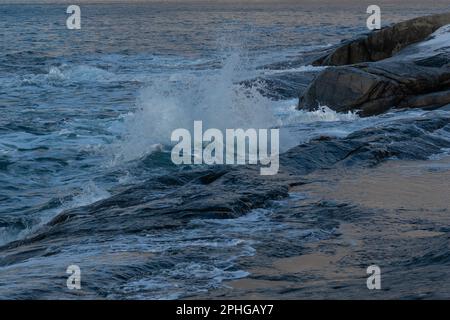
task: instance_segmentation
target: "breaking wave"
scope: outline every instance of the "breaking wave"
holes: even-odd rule
[[[137,110],[123,117],[122,137],[113,147],[115,162],[133,160],[141,157],[155,150],[155,146],[159,144],[169,145],[171,132],[178,128],[192,129],[194,120],[202,120],[204,128],[216,128],[222,130],[229,128],[268,128],[281,125],[274,113],[272,101],[259,93],[257,86],[247,87],[238,83],[246,72],[245,60],[238,54],[232,54],[225,59],[221,69],[198,75],[181,74],[176,76],[172,75],[161,81],[154,82],[141,90],[137,103]]]

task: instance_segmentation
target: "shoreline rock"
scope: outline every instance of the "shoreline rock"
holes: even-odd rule
[[[325,182],[309,174],[321,172],[327,174],[343,170],[350,173],[355,169],[372,168],[394,157],[401,160],[424,160],[450,146],[450,140],[437,134],[442,131],[450,132],[450,115],[435,111],[425,116],[402,120],[356,131],[344,138],[319,138],[295,147],[280,155],[280,174],[275,176],[260,176],[258,168],[253,166],[219,166],[192,168],[187,167],[134,185],[112,196],[89,205],[66,210],[25,238],[0,246],[0,264],[3,268],[0,296],[12,299],[61,298],[102,298],[125,293],[115,288],[123,288],[133,279],[171,269],[174,264],[190,259],[194,251],[196,259],[209,259],[211,251],[199,253],[197,245],[195,251],[187,248],[150,251],[153,238],[163,237],[163,244],[172,240],[167,235],[174,236],[183,230],[196,231],[193,222],[198,225],[210,220],[237,218],[257,208],[270,208],[274,200],[288,199],[290,192],[308,184]],[[325,234],[334,236],[334,231],[343,221],[367,220],[370,212],[351,203],[331,201],[294,203],[277,212],[277,221],[282,217],[297,228],[301,222],[304,230],[325,230]],[[262,242],[263,252],[272,257],[279,257],[280,253],[291,256],[304,252],[301,242],[290,242],[271,236],[269,241]],[[69,263],[82,263],[85,285],[82,291],[61,290],[61,278]],[[100,248],[93,254],[83,255],[96,247]],[[317,232],[312,232],[312,237],[317,237]],[[441,250],[440,246],[432,246],[437,250]],[[28,267],[32,260],[32,268]],[[21,285],[6,285],[10,283]]]
[[[420,17],[401,22],[361,36],[355,39],[345,41],[330,53],[328,53],[312,62],[313,66],[334,66],[347,65],[365,62],[373,62],[382,60],[392,56],[404,48],[410,45],[424,40],[442,26],[450,24],[450,13]]]
[[[383,113],[392,108],[415,108],[434,109],[450,104],[450,26],[443,26],[424,41],[405,47],[393,56],[374,62],[364,62],[350,65],[330,67],[321,72],[301,95],[299,99],[298,109],[314,110],[324,104],[337,112],[358,111],[361,116],[369,116]],[[398,29],[404,32],[399,34],[406,34],[405,26],[410,26],[410,32],[416,32],[417,27],[424,25],[428,26],[426,30],[433,30],[437,22],[450,24],[450,13],[441,15],[418,18],[401,23]],[[332,60],[341,55],[343,45],[327,56]],[[398,39],[400,47],[409,42],[409,37]],[[386,57],[391,53],[392,38],[387,46]],[[431,29],[430,21],[436,22]],[[352,43],[359,44],[359,39]],[[363,58],[362,54],[358,59]]]

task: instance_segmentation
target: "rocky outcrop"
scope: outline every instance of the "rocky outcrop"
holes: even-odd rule
[[[313,110],[322,104],[340,112],[357,110],[363,117],[382,113],[393,107],[400,108],[419,108],[432,109],[441,107],[450,103],[450,26],[445,26],[439,29],[424,41],[407,47],[400,51],[390,58],[374,62],[366,62],[345,66],[334,66],[322,71],[301,96],[299,100],[299,109]],[[440,17],[432,19],[428,17],[416,19],[401,24],[400,31],[406,26],[411,26],[412,32],[419,26],[426,25],[431,21],[448,22],[450,25],[450,14],[432,17]],[[391,53],[391,45],[387,43],[386,56]],[[370,60],[378,59],[381,55],[376,52]],[[397,40],[402,45],[409,42],[402,38]],[[331,53],[328,59],[335,59]],[[444,19],[448,16],[448,21]],[[431,30],[429,25],[427,30]],[[387,42],[392,42],[393,38]]]
[[[128,284],[143,276],[152,278],[173,270],[176,264],[186,265],[185,261],[200,261],[205,264],[216,258],[209,247],[198,246],[206,240],[221,244],[210,234],[197,234],[197,227],[215,221],[207,229],[230,229],[226,225],[218,223],[217,219],[238,218],[253,209],[270,205],[271,201],[288,197],[292,188],[305,184],[318,183],[323,184],[323,180],[311,173],[320,171],[353,172],[352,168],[368,168],[392,158],[424,160],[450,146],[450,141],[440,131],[450,132],[450,115],[431,111],[427,116],[402,120],[354,132],[344,138],[319,138],[293,148],[280,156],[280,174],[272,176],[261,176],[256,166],[216,166],[190,169],[185,168],[138,183],[110,197],[89,205],[66,210],[24,239],[0,246],[0,265],[2,269],[0,280],[0,298],[16,299],[73,298],[98,299],[108,297],[129,297]],[[289,202],[281,211],[274,212],[274,219],[282,222],[283,229],[268,232],[263,229],[260,234],[267,233],[267,238],[248,233],[253,242],[261,242],[261,252],[272,257],[286,257],[305,253],[300,241],[287,241],[282,237],[274,237],[274,232],[282,231],[285,235],[287,226],[303,232],[292,239],[317,239],[323,231],[326,237],[337,235],[341,218],[347,225],[356,218],[367,219],[378,216],[379,208],[373,215],[366,207],[359,209],[350,204],[320,202],[316,204],[302,199],[302,203]],[[84,279],[82,290],[60,290],[65,284],[66,267],[71,263],[80,263]],[[448,248],[446,240],[444,248],[432,246],[444,254],[446,263],[442,270],[449,270]],[[178,232],[184,241],[181,247],[173,247]],[[251,218],[249,226],[260,227],[259,221],[267,219],[258,217],[258,221]],[[439,220],[446,233],[449,233],[448,225]],[[231,226],[234,235],[241,231]],[[236,245],[227,245],[227,251]],[[167,245],[169,250],[160,250]]]
[[[308,88],[298,104],[301,109],[315,109],[320,105],[325,105],[337,111],[342,112],[358,110],[361,116],[368,116],[382,113],[393,107],[404,108],[425,108],[429,109],[436,108],[450,103],[450,68],[434,68],[419,66],[412,63],[391,61],[380,64],[363,64],[346,67],[332,67],[322,72]]]
[[[401,102],[400,106],[407,108],[415,108],[434,109],[439,108],[446,105],[450,103],[450,89],[445,91],[437,92],[416,96],[408,98]]]
[[[372,62],[382,60],[390,57],[404,48],[410,45],[424,40],[439,28],[450,23],[450,13],[421,17],[402,22],[342,43],[330,52],[315,60],[312,64],[316,66],[334,66],[354,64],[364,62]]]

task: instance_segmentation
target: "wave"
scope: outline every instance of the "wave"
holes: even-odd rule
[[[304,65],[306,66],[301,66],[293,68],[282,69],[276,70],[265,70],[264,73],[266,75],[270,75],[283,73],[287,73],[306,72],[318,72],[323,70],[327,68],[327,66],[320,66]]]
[[[25,279],[19,287],[2,287],[2,296],[29,298],[42,297],[44,287],[47,297],[62,294],[49,288],[48,283],[60,280],[60,272],[75,259],[81,263],[84,272],[91,274],[97,279],[96,288],[86,288],[85,297],[98,297],[106,291],[112,294],[106,298],[146,297],[153,298],[170,298],[190,296],[220,285],[223,280],[245,276],[245,270],[235,257],[250,256],[257,250],[273,257],[287,257],[302,251],[305,241],[314,241],[332,236],[338,224],[335,218],[353,219],[358,214],[367,216],[367,212],[349,204],[330,201],[311,201],[300,194],[288,194],[289,187],[304,182],[304,176],[317,170],[373,166],[391,158],[425,160],[432,154],[450,146],[450,140],[444,138],[449,131],[450,118],[448,113],[428,112],[421,116],[385,124],[354,132],[344,139],[320,139],[294,148],[280,156],[283,174],[270,179],[263,179],[256,171],[244,166],[232,168],[218,166],[191,171],[186,170],[140,183],[92,205],[65,211],[31,237],[2,248],[0,263],[5,279]],[[270,206],[272,200],[279,200],[275,207]],[[179,285],[162,287],[163,283]]]
[[[56,216],[66,210],[85,206],[107,198],[111,196],[109,192],[100,187],[92,181],[90,181],[77,192],[74,192],[71,196],[64,199],[60,197],[51,199],[45,204],[36,206],[35,210],[36,216],[31,212],[34,210],[30,210],[30,214],[23,218],[4,216],[2,221],[4,225],[0,227],[0,246],[16,240],[25,238],[29,235],[38,230]],[[47,207],[53,207],[55,203],[57,208],[45,209]]]
[[[22,78],[21,83],[23,85],[41,85],[46,84],[56,86],[61,86],[73,84],[88,83],[108,83],[121,80],[122,79],[113,73],[96,67],[85,65],[63,65],[59,66],[51,66],[47,74],[35,74],[26,76]]]
[[[313,111],[297,110],[293,100],[289,106],[284,112],[283,125],[288,125],[321,122],[329,122],[350,121],[354,121],[360,119],[360,118],[356,112],[339,113],[331,109],[327,106],[320,106],[317,110]]]
[[[204,128],[216,128],[222,130],[229,128],[270,128],[280,124],[273,111],[273,101],[261,95],[257,86],[249,87],[238,82],[249,73],[245,60],[240,54],[232,54],[223,60],[222,68],[198,75],[184,74],[170,75],[164,79],[158,79],[141,90],[137,103],[137,110],[124,116],[122,120],[123,132],[120,139],[113,145],[114,162],[121,161],[130,161],[141,157],[153,151],[156,145],[161,144],[170,145],[171,132],[178,128],[192,129],[194,120],[202,120]]]

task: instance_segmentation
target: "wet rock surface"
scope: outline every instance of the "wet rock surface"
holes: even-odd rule
[[[279,238],[272,232],[263,232],[265,239],[257,238],[251,241],[260,241],[264,245],[257,250],[264,254],[242,259],[242,267],[264,266],[266,257],[279,258],[289,258],[313,252],[306,244],[313,240],[339,241],[337,237],[344,222],[365,221],[364,228],[375,230],[383,227],[385,221],[371,218],[376,213],[349,202],[313,200],[288,200],[292,194],[313,183],[327,183],[325,178],[310,175],[317,171],[331,172],[359,168],[371,168],[389,159],[422,160],[450,146],[450,141],[446,137],[450,132],[450,117],[444,112],[435,111],[414,119],[409,119],[359,131],[340,139],[323,137],[293,148],[280,156],[281,166],[280,174],[272,177],[260,176],[257,167],[213,167],[193,169],[184,168],[174,175],[161,177],[138,185],[109,198],[87,206],[65,211],[24,240],[13,242],[0,248],[0,264],[4,270],[1,280],[1,294],[10,298],[56,297],[101,298],[121,297],[123,287],[129,282],[144,275],[157,278],[163,268],[175,267],[178,259],[181,267],[185,257],[198,262],[207,261],[209,254],[183,250],[166,251],[155,259],[158,251],[145,251],[123,250],[112,253],[107,250],[109,240],[141,235],[144,240],[146,235],[161,232],[181,232],[193,223],[232,219],[242,217],[250,211],[259,208],[272,208],[271,218],[286,225],[294,225],[299,242],[283,239],[289,232]],[[82,263],[85,276],[83,290],[75,293],[58,289],[65,283],[64,270],[71,263]],[[446,234],[435,239],[441,243],[430,252],[421,242],[407,244],[416,254],[423,253],[424,260],[428,254],[438,254],[436,265],[441,267],[448,262],[449,251],[444,240],[448,238],[448,230],[440,229]],[[360,291],[360,279],[354,279],[341,291],[342,297],[356,297]],[[269,281],[280,280],[296,283],[301,279],[280,274],[259,276],[261,280]],[[304,292],[323,294],[330,282],[316,283],[310,288],[303,287]],[[98,247],[98,256],[80,258],[85,246]],[[286,289],[283,293],[290,297],[302,297],[305,293],[299,289]],[[411,259],[408,263],[415,268],[424,262],[419,259]],[[335,249],[325,242],[319,244],[325,252]],[[22,278],[20,283],[9,283],[9,274],[14,275],[14,279]],[[405,290],[405,298],[414,296],[414,290]],[[276,201],[288,199],[286,203],[277,209]],[[424,287],[433,286],[434,282],[424,281]],[[315,276],[314,272],[307,275],[312,280]],[[45,275],[40,274],[38,270],[47,270]],[[291,268],[282,264],[281,268]],[[418,226],[423,223],[417,219]],[[377,253],[368,251],[368,255]],[[319,260],[328,259],[320,256]],[[424,270],[434,265],[427,265]]]
[[[332,49],[324,55],[314,60],[312,64],[316,66],[334,66],[355,64],[363,62],[372,62],[382,60],[391,57],[404,48],[413,44],[424,40],[441,27],[450,24],[450,13],[443,13],[445,14],[434,15],[416,18],[395,24],[353,39],[345,41],[336,48]]]
[[[420,18],[396,25],[404,32],[394,32],[395,25],[391,31],[397,38],[392,38],[391,42],[398,42],[400,50],[392,50],[392,45],[387,48],[381,47],[374,51],[375,57],[361,56],[353,60],[349,58],[345,61],[333,63],[324,60],[323,64],[340,65],[323,70],[306,90],[300,93],[298,109],[314,110],[321,105],[325,105],[337,111],[358,111],[361,116],[369,116],[383,113],[392,108],[424,108],[432,109],[442,107],[450,102],[450,55],[448,43],[450,36],[450,29],[447,25],[439,29],[424,41],[408,46],[413,41],[407,35],[417,33],[417,40],[426,34],[435,30],[439,26],[450,23],[450,14],[445,14],[432,18]],[[341,50],[347,50],[345,46],[337,49],[328,59],[340,59],[331,57],[340,56]],[[383,30],[374,33],[373,37],[381,36]],[[378,54],[378,49],[386,52],[385,56]],[[417,32],[417,28],[426,31]],[[368,53],[373,49],[367,47]],[[435,23],[428,26],[431,20]],[[357,60],[374,62],[361,62]]]

